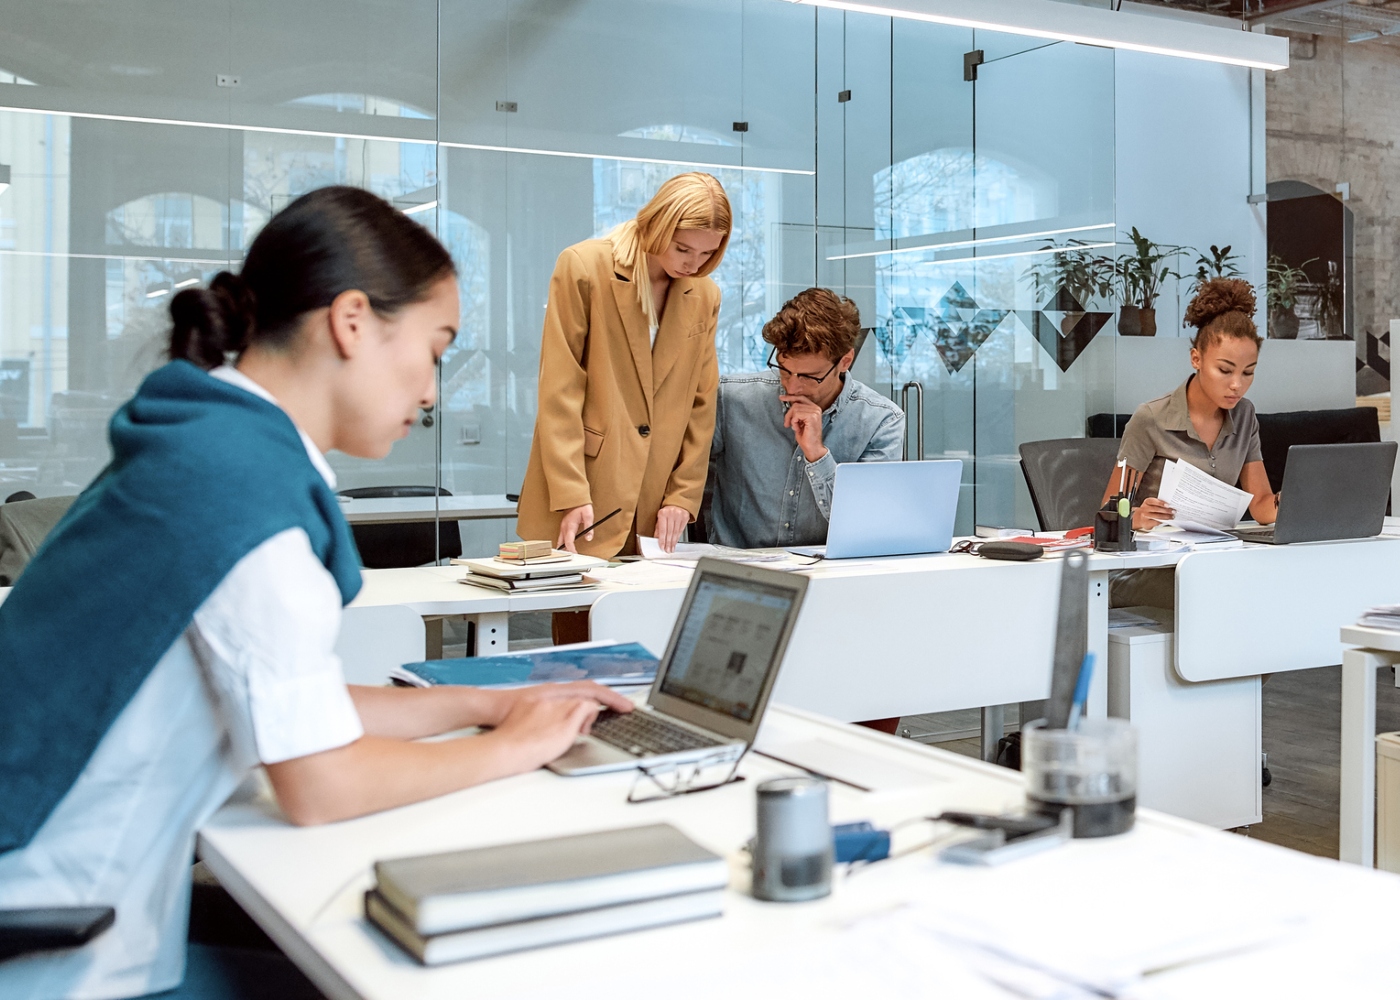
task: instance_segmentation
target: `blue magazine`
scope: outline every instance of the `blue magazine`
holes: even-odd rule
[[[453,658],[406,664],[391,674],[395,682],[412,686],[465,685],[484,687],[503,687],[587,679],[611,686],[651,684],[655,678],[659,660],[639,643],[589,644],[494,656]]]

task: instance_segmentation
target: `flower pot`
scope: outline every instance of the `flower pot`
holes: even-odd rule
[[[1118,329],[1119,334],[1125,336],[1154,336],[1156,331],[1155,309],[1128,305],[1120,306]]]
[[[1141,324],[1141,335],[1147,337],[1155,336],[1157,326],[1155,314],[1155,308],[1144,307],[1140,310]]]
[[[1272,339],[1297,339],[1300,325],[1299,319],[1293,309],[1286,310],[1276,309],[1269,313],[1268,336]]]

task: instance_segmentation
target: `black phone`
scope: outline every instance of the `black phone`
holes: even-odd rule
[[[35,951],[77,947],[89,941],[113,925],[115,918],[115,908],[108,906],[76,906],[39,908],[0,909],[0,959]]]

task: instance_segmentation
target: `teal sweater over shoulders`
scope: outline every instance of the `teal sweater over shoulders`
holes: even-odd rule
[[[0,853],[26,845],[79,776],[106,732],[168,649],[186,631],[196,611],[239,560],[272,536],[291,528],[302,527],[348,603],[361,587],[359,557],[335,496],[313,464],[291,419],[277,406],[216,378],[189,362],[173,361],[152,373],[110,422],[112,461],[80,497],[44,543],[0,609],[0,827]]]

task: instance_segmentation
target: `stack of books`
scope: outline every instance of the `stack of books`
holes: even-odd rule
[[[542,540],[522,540],[524,541],[503,542],[498,545],[498,557],[502,560],[521,563],[550,559],[556,556],[565,556],[569,554],[556,552],[548,541]]]
[[[376,885],[365,897],[366,918],[394,942],[425,965],[437,965],[721,915],[723,893],[729,879],[725,859],[701,847],[668,823],[376,862]]]
[[[460,583],[506,592],[530,592],[580,589],[594,585],[584,578],[584,573],[607,565],[606,560],[567,552],[553,552],[550,556],[525,559],[496,557],[480,559],[456,559],[453,564],[465,566],[469,571]]]

